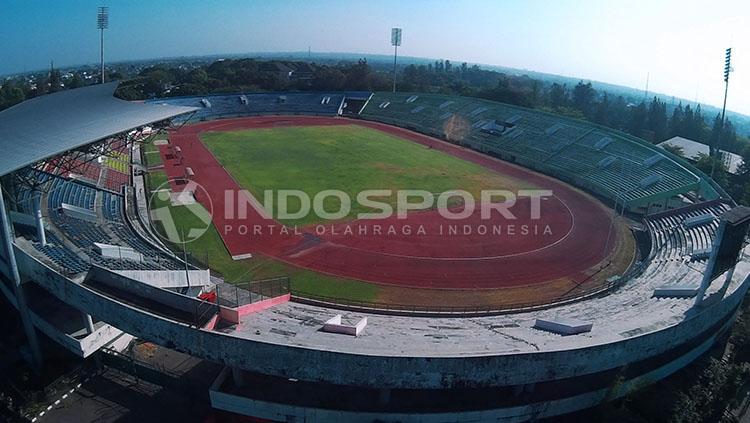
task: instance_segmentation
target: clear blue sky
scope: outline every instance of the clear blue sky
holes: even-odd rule
[[[361,52],[390,54],[389,31],[392,26],[404,27],[402,55],[440,58],[513,67],[644,88],[648,72],[651,90],[720,106],[723,92],[721,73],[724,47],[734,45],[734,64],[728,108],[750,115],[750,1],[620,0],[429,1],[419,0],[340,1],[138,0],[77,1],[41,0],[0,0],[1,74],[43,68],[52,60],[60,66],[98,62],[98,36],[95,23],[96,7],[103,3],[110,7],[111,21],[106,37],[109,60],[139,59],[172,56],[273,51],[305,51],[309,45],[316,52]]]

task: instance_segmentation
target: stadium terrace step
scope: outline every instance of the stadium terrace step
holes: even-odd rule
[[[241,116],[287,114],[293,115],[302,114],[333,116],[337,115],[345,97],[350,96],[354,98],[369,98],[369,93],[358,92],[320,93],[290,93],[238,93],[223,95],[215,95],[200,97],[179,97],[149,100],[149,102],[183,106],[201,107],[192,119],[203,120],[224,117],[234,117]],[[203,105],[203,100],[210,104],[210,108]]]
[[[535,169],[544,171],[614,200],[617,195],[627,203],[674,192],[688,192],[697,188],[701,178],[681,164],[669,158],[656,148],[644,142],[637,142],[625,135],[580,121],[490,101],[437,94],[387,93],[375,93],[361,114],[364,118],[453,139],[460,132],[463,141],[484,132],[486,150],[506,159],[511,154],[521,163]],[[486,129],[488,122],[500,122],[506,130],[493,132]],[[614,175],[604,171],[588,172],[598,166],[604,170],[614,169]],[[452,125],[446,125],[450,118]]]

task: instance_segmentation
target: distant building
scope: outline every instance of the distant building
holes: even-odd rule
[[[700,154],[709,155],[709,146],[689,139],[678,136],[676,136],[668,140],[661,142],[657,146],[663,148],[667,145],[681,148],[683,152],[684,157],[689,160],[694,161],[698,159]],[[722,160],[727,167],[728,171],[733,174],[737,174],[739,167],[743,161],[742,156],[722,150],[721,151]]]

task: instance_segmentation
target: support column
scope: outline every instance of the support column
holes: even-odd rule
[[[34,198],[34,213],[36,224],[37,233],[37,237],[39,242],[42,246],[46,245],[46,237],[41,207],[41,193],[36,192]]]
[[[719,296],[719,298],[723,298],[727,291],[732,281],[736,266],[736,265],[729,269],[729,270],[724,281],[724,282],[718,292]]]
[[[13,243],[13,234],[5,205],[4,194],[0,185],[0,219],[2,226],[3,245],[7,255],[6,257],[9,268],[10,276],[13,282],[17,305],[26,336],[30,349],[32,365],[36,370],[41,370],[42,366],[42,356],[36,332],[31,320],[30,314],[27,305],[24,291],[21,285],[21,277],[17,265]]]
[[[242,370],[235,367],[232,367],[232,376],[233,382],[236,387],[240,387],[240,388],[245,386],[245,381],[244,377],[243,372]]]
[[[711,275],[715,266],[716,266],[717,254],[723,240],[725,230],[727,225],[726,221],[722,221],[719,225],[719,227],[713,240],[711,248],[712,248],[711,252],[702,280],[701,284],[697,293],[694,305],[696,307],[700,306],[703,300],[703,298],[711,282]],[[731,271],[730,275],[734,273]]]
[[[82,317],[83,317],[86,330],[89,335],[93,333],[95,329],[94,328],[93,320],[91,316],[91,315],[82,312]]]

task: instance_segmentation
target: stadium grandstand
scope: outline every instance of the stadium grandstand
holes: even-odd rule
[[[149,100],[153,103],[162,103],[172,105],[199,108],[192,118],[200,120],[245,116],[283,114],[288,115],[309,115],[334,116],[342,113],[342,109],[353,107],[358,99],[360,104],[370,96],[369,92],[306,93],[291,92],[277,92],[273,93],[238,93],[227,95],[214,95],[199,97],[179,97],[164,99]],[[353,101],[351,106],[347,105],[347,100]]]
[[[527,421],[565,414],[628,395],[683,368],[726,337],[750,283],[750,264],[745,243],[750,210],[736,205],[716,184],[688,163],[637,138],[585,122],[479,99],[420,93],[249,93],[158,99],[133,104],[114,97],[116,82],[37,97],[0,113],[0,140],[6,153],[0,158],[0,219],[3,234],[0,289],[21,316],[33,362],[42,367],[39,332],[77,355],[87,357],[104,347],[121,347],[135,337],[226,366],[208,391],[214,409],[274,421]],[[265,292],[232,285],[171,249],[151,229],[144,179],[143,149],[158,136],[199,121],[262,115],[349,117],[395,126],[436,138],[435,143],[453,143],[553,177],[598,197],[625,217],[638,235],[637,257],[624,271],[591,290],[548,302],[493,309],[413,308],[400,304],[336,303],[290,293],[288,280],[267,281]]]
[[[346,92],[330,94],[320,93],[280,93],[216,95],[205,97],[185,97],[150,100],[155,103],[199,107],[192,120],[199,120],[259,115],[300,114],[327,116],[342,114],[398,126],[454,142],[549,175],[570,183],[631,211],[643,214],[662,211],[685,202],[712,200],[728,196],[720,187],[688,163],[649,143],[627,134],[587,122],[485,100],[435,94]],[[345,106],[356,111],[348,114]],[[209,100],[207,108],[201,100]]]
[[[700,200],[711,200],[720,197],[719,189],[691,166],[648,143],[623,133],[589,123],[545,113],[484,100],[432,94],[390,93],[376,93],[362,113],[363,118],[401,126],[438,137],[451,139],[469,147],[556,177],[605,198],[621,203],[628,209],[646,214],[653,211],[650,207],[663,208],[671,197],[685,195]]]

